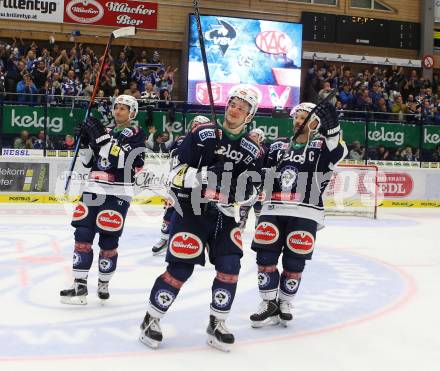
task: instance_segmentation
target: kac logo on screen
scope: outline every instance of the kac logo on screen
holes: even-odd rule
[[[294,23],[239,18],[202,15],[200,19],[204,38],[208,67],[211,81],[215,105],[226,106],[228,97],[228,93],[233,86],[242,85],[252,86],[261,96],[259,108],[289,108],[299,103],[301,75],[302,25]],[[199,42],[197,25],[194,16],[190,14],[188,48],[188,102],[205,105],[209,104],[209,98]]]

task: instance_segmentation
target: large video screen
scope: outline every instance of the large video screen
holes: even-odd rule
[[[260,108],[281,108],[292,107],[299,103],[302,47],[302,25],[293,23],[217,16],[209,16],[201,15],[201,21],[215,105],[226,105],[228,94],[233,88],[240,84],[251,86],[257,93],[260,99]],[[204,71],[198,37],[197,25],[195,15],[190,15],[189,22],[188,61],[188,102],[195,104],[209,104]]]

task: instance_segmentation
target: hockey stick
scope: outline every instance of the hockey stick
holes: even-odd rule
[[[104,67],[113,39],[122,37],[126,37],[135,35],[136,31],[135,27],[124,27],[115,30],[110,34],[102,59],[97,76],[96,76],[94,88],[84,117],[83,122],[86,122],[89,118],[94,101],[99,88],[100,81],[103,71]],[[64,188],[65,194],[67,194],[68,189],[79,151],[81,139],[79,136],[76,140],[75,148],[73,157],[71,161]]]
[[[198,5],[198,1],[194,0],[193,3],[194,12],[196,19],[198,33],[198,37],[201,51],[202,61],[204,69],[205,77],[208,93],[212,118],[215,124],[217,125],[217,120],[215,111],[214,102],[212,91],[211,81],[209,72],[207,59],[205,46],[200,17]],[[216,130],[216,138],[218,147],[220,147],[220,140]]]

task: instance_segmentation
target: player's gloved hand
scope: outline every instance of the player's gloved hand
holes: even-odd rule
[[[223,162],[218,162],[212,165],[202,167],[201,172],[202,185],[203,184],[208,184],[211,180],[213,176],[215,176],[217,181],[217,184],[220,186],[223,174],[225,174],[229,172],[232,168],[232,166],[229,166]]]
[[[83,128],[83,122],[79,123],[74,127],[73,132],[76,141],[79,137],[81,142],[86,148],[89,144],[89,142],[90,142],[88,137],[87,134]]]
[[[100,147],[108,143],[111,139],[104,126],[101,121],[93,117],[89,117],[83,124],[83,129],[86,133],[89,138],[91,147]]]
[[[321,105],[318,105],[317,109],[315,113],[320,119],[319,133],[328,138],[336,136],[339,134],[340,130],[338,115],[334,106],[330,103],[325,103]]]

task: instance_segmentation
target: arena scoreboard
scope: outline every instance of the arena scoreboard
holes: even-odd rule
[[[420,46],[420,23],[397,21],[367,17],[352,16],[332,14],[307,12],[303,12],[301,21],[303,25],[303,41],[331,42],[336,43],[362,45],[379,47],[383,47],[418,50]]]

